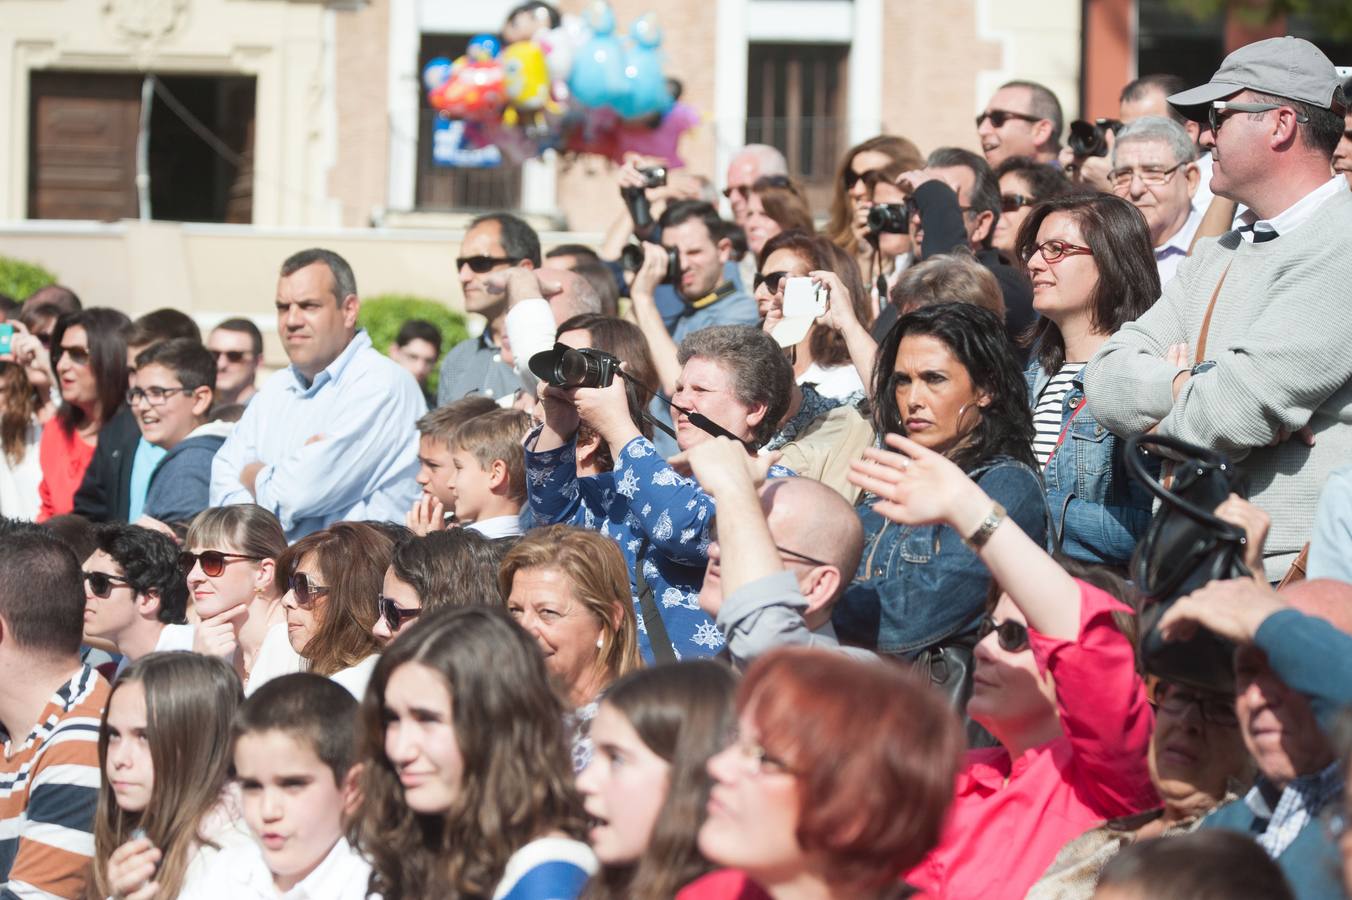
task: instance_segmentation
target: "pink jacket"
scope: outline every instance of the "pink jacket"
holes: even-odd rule
[[[1031,647],[1040,669],[1053,674],[1063,735],[1012,760],[1003,748],[971,750],[957,780],[955,800],[939,846],[905,878],[937,900],[1019,900],[1039,878],[1065,843],[1103,821],[1157,807],[1159,802],[1147,769],[1147,750],[1154,725],[1143,682],[1134,669],[1132,644],[1116,629],[1110,613],[1128,609],[1103,592],[1081,581],[1081,629],[1077,641],[1054,640],[1029,629]]]

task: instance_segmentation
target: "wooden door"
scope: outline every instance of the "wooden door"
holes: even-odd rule
[[[135,176],[142,76],[135,74],[34,72],[31,76],[28,218],[114,220],[138,216]]]

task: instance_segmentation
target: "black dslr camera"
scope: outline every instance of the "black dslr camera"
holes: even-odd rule
[[[1108,152],[1106,136],[1109,132],[1115,133],[1124,125],[1120,120],[1100,118],[1092,122],[1085,120],[1076,120],[1071,123],[1069,129],[1068,144],[1074,155],[1080,157],[1105,157]]]
[[[646,195],[646,189],[664,186],[667,182],[667,169],[663,167],[651,167],[637,170],[646,178],[643,187],[621,187],[621,193],[634,225],[634,231],[641,237],[646,237],[656,224],[651,213],[651,205]]]
[[[539,379],[555,387],[568,388],[604,388],[611,385],[622,364],[618,358],[604,351],[590,348],[574,349],[557,342],[553,349],[541,352],[532,356],[528,364],[530,371]]]
[[[620,261],[624,270],[631,273],[637,273],[642,266],[644,261],[645,253],[643,245],[630,243],[623,247],[621,251]],[[674,248],[666,248],[668,257],[667,271],[662,283],[677,285],[680,280],[680,260],[678,251]]]
[[[899,234],[906,234],[909,230],[909,220],[916,210],[913,201],[908,200],[903,203],[895,204],[877,204],[870,208],[867,220],[868,231],[870,235],[876,235],[884,233]]]

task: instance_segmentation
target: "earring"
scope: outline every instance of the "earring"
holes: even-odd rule
[[[604,640],[603,636],[598,636],[596,643],[596,647],[598,650],[603,648],[604,644]]]

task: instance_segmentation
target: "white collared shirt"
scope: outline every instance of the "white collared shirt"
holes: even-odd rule
[[[519,515],[509,515],[484,519],[468,524],[465,528],[479,533],[488,540],[520,536],[522,533]]]
[[[1349,184],[1342,174],[1337,174],[1277,215],[1267,220],[1259,219],[1251,210],[1243,216],[1244,226],[1240,230],[1241,237],[1252,243],[1254,231],[1274,231],[1280,236],[1288,233],[1308,220],[1324,202],[1349,189]]]
[[[1187,257],[1196,232],[1201,223],[1205,210],[1194,205],[1180,230],[1159,247],[1152,248],[1157,264],[1161,287],[1172,279],[1180,262]]]
[[[307,876],[290,890],[282,892],[277,889],[262,853],[256,844],[225,849],[215,859],[203,884],[195,892],[182,894],[180,900],[299,900],[366,900],[371,866],[341,837],[321,863]]]

